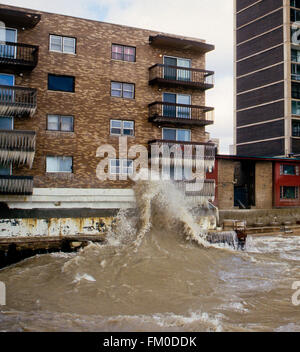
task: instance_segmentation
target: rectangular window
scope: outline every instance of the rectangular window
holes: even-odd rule
[[[181,129],[163,128],[163,139],[166,140],[174,141],[189,142],[191,141],[191,131],[189,130]]]
[[[295,82],[292,82],[292,98],[296,99],[300,99],[300,84]]]
[[[134,84],[118,82],[111,82],[111,96],[113,97],[117,97],[129,99],[134,99],[135,95],[135,86]]]
[[[292,7],[300,8],[300,0],[291,0],[290,5]]]
[[[13,117],[6,117],[0,116],[0,130],[13,130]]]
[[[12,43],[16,43],[17,41],[17,30],[15,29],[11,29],[2,27],[2,29],[0,26],[0,42],[2,42],[0,45],[0,57],[3,58],[16,58],[16,46],[9,44]]]
[[[47,130],[54,131],[60,131],[69,132],[73,132],[73,116],[68,116],[52,115],[48,115],[47,120]]]
[[[190,107],[186,107],[181,105],[191,105],[191,97],[190,95],[186,95],[173,93],[164,93],[163,96],[163,102],[169,103],[163,105],[163,116],[167,117],[180,118],[191,118],[191,111]],[[176,104],[180,106],[172,105]]]
[[[48,90],[60,91],[67,92],[75,92],[75,77],[71,76],[62,76],[58,75],[48,74]]]
[[[291,22],[295,22],[300,21],[300,11],[295,9],[292,9],[290,10]]]
[[[292,114],[295,115],[299,115],[300,117],[300,101],[292,101]]]
[[[283,175],[299,176],[299,166],[293,165],[284,164],[280,166],[280,174]]]
[[[52,51],[70,54],[75,54],[76,52],[76,38],[53,35],[50,35],[50,51]]]
[[[65,173],[72,173],[73,171],[73,159],[72,157],[60,156],[47,156],[46,159],[46,172],[49,173],[60,173],[58,172]]]
[[[7,176],[11,175],[11,165],[4,165],[0,164],[0,175],[3,176]]]
[[[126,61],[131,62],[135,62],[136,60],[136,51],[135,47],[125,46],[124,45],[112,44],[112,59]]]
[[[117,135],[134,136],[134,122],[132,121],[115,120],[111,120],[110,123],[110,133],[113,135]]]
[[[281,186],[280,189],[280,198],[283,200],[295,200],[299,198],[299,186]]]
[[[291,58],[293,62],[295,62],[300,63],[300,50],[292,49],[291,54]]]
[[[295,137],[300,137],[300,121],[295,121],[295,119],[292,123],[292,136]]]
[[[124,175],[132,175],[133,173],[133,160],[123,159],[110,159],[110,174],[117,175],[121,174]]]
[[[292,76],[292,80],[300,81],[300,65],[296,64],[292,64],[291,67]]]
[[[190,72],[191,64],[191,60],[189,59],[180,58],[164,56],[164,79],[172,80],[189,81],[191,80],[191,70]],[[177,68],[182,67],[182,70]]]

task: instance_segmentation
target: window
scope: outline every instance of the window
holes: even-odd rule
[[[173,105],[165,104],[163,106],[163,116],[165,117],[182,118],[191,118],[191,111],[190,107],[180,106],[175,106],[174,104],[186,105],[190,105],[191,103],[191,96],[189,95],[178,94],[172,93],[164,93],[163,96],[163,102],[170,103]]]
[[[299,166],[285,164],[284,166],[284,164],[280,166],[280,174],[283,175],[295,175],[299,176]]]
[[[292,101],[292,114],[295,115],[300,115],[300,101]]]
[[[66,37],[54,35],[50,35],[50,51],[52,51],[70,54],[75,54],[76,52],[76,39],[71,37]]]
[[[191,68],[191,60],[187,59],[170,57],[165,56],[164,59],[164,79],[172,80],[189,81],[191,80],[191,71],[188,69]],[[186,69],[178,69],[175,67],[181,67]]]
[[[280,199],[285,200],[295,200],[299,198],[299,187],[297,186],[281,186],[280,189]]]
[[[133,173],[133,160],[123,159],[111,159],[110,162],[110,174],[114,174],[119,175],[117,174],[128,175],[132,175]]]
[[[0,130],[13,130],[13,118],[11,117],[6,117],[0,116]]]
[[[292,136],[295,137],[300,137],[300,121],[298,121],[294,120],[292,123]]]
[[[189,130],[179,129],[163,128],[163,139],[166,140],[175,141],[190,142],[191,140],[191,131]]]
[[[60,91],[69,92],[74,92],[75,90],[75,77],[69,76],[62,76],[50,74],[48,74],[48,90]]]
[[[291,58],[293,62],[295,62],[300,63],[300,50],[292,49]]]
[[[68,116],[52,115],[48,115],[47,118],[47,130],[54,131],[60,131],[69,132],[73,132],[73,116]]]
[[[46,159],[46,172],[51,173],[61,172],[64,173],[72,173],[73,165],[73,158],[71,157],[59,156],[53,157],[55,156],[47,156]]]
[[[295,82],[292,82],[292,98],[296,99],[300,99],[300,84]]]
[[[291,0],[290,5],[292,7],[300,8],[300,0]]]
[[[112,120],[110,122],[110,133],[113,135],[117,135],[134,136],[134,122],[132,121],[113,120]]]
[[[291,16],[290,18],[291,22],[295,22],[300,21],[300,11],[295,9],[291,9],[290,12],[291,13],[290,16]]]
[[[133,47],[126,46],[114,44],[112,44],[112,59],[126,61],[131,62],[135,62],[136,60],[136,49]]]
[[[134,99],[135,93],[135,85],[133,84],[118,82],[111,82],[111,96],[116,97],[131,99]]]
[[[15,29],[11,29],[2,27],[1,29],[0,27],[0,42],[4,43],[0,45],[0,57],[5,58],[16,58],[16,46],[8,44],[6,43],[16,43],[17,39],[17,30]]]
[[[292,80],[296,80],[299,81],[300,79],[300,65],[296,64],[292,64],[291,67],[292,76]]]
[[[4,165],[0,164],[0,175],[2,176],[6,176],[11,175],[11,165]]]

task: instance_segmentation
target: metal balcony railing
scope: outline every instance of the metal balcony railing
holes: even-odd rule
[[[39,47],[37,46],[27,44],[8,42],[0,42],[0,67],[7,68],[5,67],[11,68],[15,68],[18,70],[33,70],[37,65],[38,61],[38,57]]]
[[[149,85],[156,84],[167,86],[184,86],[188,88],[195,89],[204,90],[208,89],[213,88],[214,84],[214,72],[200,69],[187,68],[183,67],[176,66],[172,66],[160,64],[157,64],[149,68]]]
[[[29,195],[27,196],[32,195],[33,191],[33,177],[29,176],[4,176],[0,175],[0,194],[3,195],[22,195],[24,196]]]
[[[35,89],[24,87],[12,86],[0,85],[0,115],[5,116],[10,116],[23,117],[28,116],[32,117],[35,113],[37,108],[37,90]]]
[[[203,165],[205,170],[209,170],[213,169],[215,162],[216,146],[212,143],[186,142],[179,141],[159,140],[148,141],[149,147],[149,156],[152,164],[159,165],[167,164],[174,165],[180,163],[185,166],[189,167],[189,166],[193,167],[199,162],[204,161]]]
[[[190,182],[188,181],[183,181],[175,182],[176,187],[182,191],[184,192],[187,197],[206,197],[213,200],[215,196],[215,180],[210,180],[206,179],[208,180],[199,180]]]
[[[0,130],[0,164],[7,165],[10,163],[14,163],[20,166],[25,164],[31,168],[33,163],[35,153],[36,145],[36,131],[28,131],[6,130]]]
[[[202,126],[208,125],[214,123],[214,108],[210,107],[206,107],[194,105],[177,104],[173,103],[163,102],[156,102],[149,104],[149,121],[157,123],[172,123],[180,125],[186,125],[186,124]]]

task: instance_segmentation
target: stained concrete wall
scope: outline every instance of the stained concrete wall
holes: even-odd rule
[[[273,163],[268,161],[266,162],[257,162],[255,166],[255,197],[256,209],[271,209],[273,206]]]
[[[48,237],[57,236],[95,235],[104,234],[114,219],[113,217],[96,217],[94,218],[61,218],[39,219],[0,219],[0,238],[25,237],[31,237],[44,236]]]

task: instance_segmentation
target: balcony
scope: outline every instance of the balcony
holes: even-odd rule
[[[215,189],[216,185],[214,180],[206,179],[208,180],[189,181],[185,181],[175,182],[176,187],[184,193],[186,197],[201,198],[206,198],[207,200],[211,200],[213,201],[215,197]]]
[[[34,69],[37,65],[38,61],[38,55],[39,47],[31,45],[18,43],[6,42],[2,43],[1,41],[0,46],[0,68],[7,69],[12,69],[18,71],[30,71]]]
[[[157,85],[165,87],[183,87],[191,89],[200,90],[206,90],[214,87],[214,72],[200,69],[195,69],[176,66],[170,66],[161,64],[157,64],[149,68],[149,85]]]
[[[0,85],[0,115],[4,116],[27,117],[31,117],[35,114],[37,106],[37,91],[36,89],[21,87]]]
[[[214,166],[215,163],[216,145],[213,143],[185,142],[181,141],[159,140],[153,140],[148,142],[149,146],[149,157],[153,165],[162,165],[167,163],[173,165],[183,162],[184,166],[196,166],[196,161],[200,161],[204,160],[204,166],[206,170],[211,170]]]
[[[1,176],[0,174],[0,194],[3,195],[18,195],[27,196],[32,195],[33,191],[33,177],[29,176]]]
[[[13,10],[4,8],[0,8],[0,21],[4,22],[6,27],[9,28],[31,29],[35,27],[40,21],[41,19],[41,15],[37,13],[28,12],[17,10]]]
[[[16,164],[19,166],[26,165],[31,168],[33,163],[35,153],[36,143],[36,131],[28,131],[6,130],[0,130],[0,164],[6,165],[12,163]]]
[[[187,125],[202,126],[209,125],[214,123],[214,108],[210,107],[206,107],[194,105],[177,104],[173,103],[161,102],[155,102],[150,104],[149,105],[149,121],[157,124],[168,123],[179,125]]]

